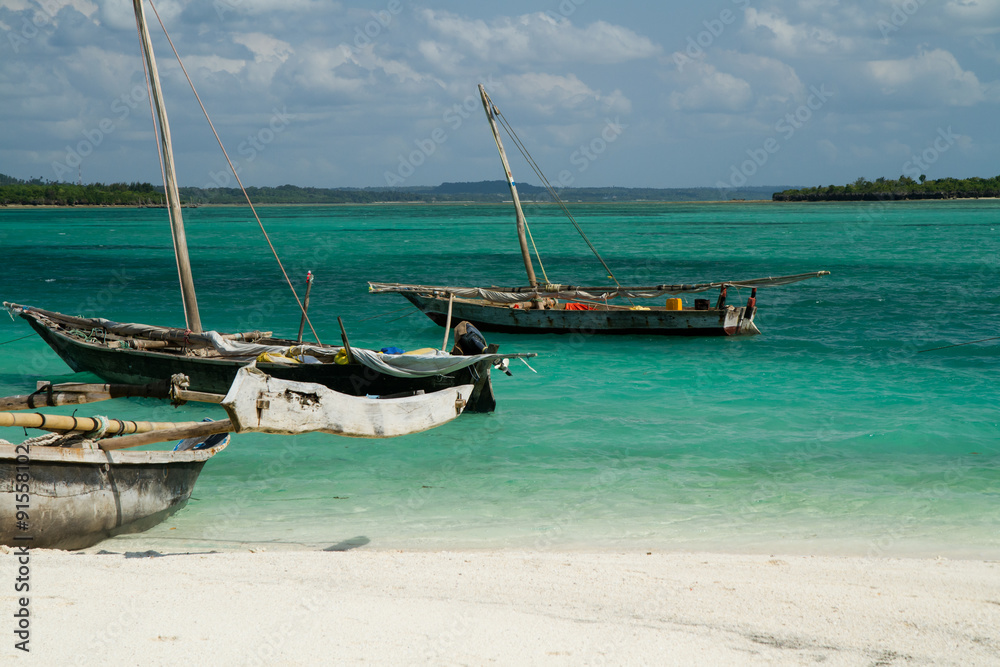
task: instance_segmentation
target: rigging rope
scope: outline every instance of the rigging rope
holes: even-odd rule
[[[607,272],[608,277],[612,279],[616,285],[620,286],[619,282],[596,248],[591,242],[565,204],[557,194],[552,186],[510,124],[499,110],[493,105],[494,112],[497,118],[520,152],[553,199],[557,203],[568,218]]]
[[[546,284],[551,284],[551,280],[548,277],[539,253],[536,246],[527,221],[524,221],[524,226],[533,249],[541,271],[545,280]]]
[[[33,337],[35,334],[33,333],[26,336],[23,336],[19,338],[17,338],[0,343],[0,346],[5,345],[22,340]]]
[[[319,337],[273,245],[252,202],[249,197],[235,168],[193,83],[178,53],[152,0],[148,0],[184,74],[200,106],[240,188],[262,232],[297,303],[301,312],[318,344],[322,345]]]
[[[991,337],[983,339],[950,345],[916,351],[919,353],[933,351],[972,344],[977,343],[1000,339],[1000,336],[996,337]]]

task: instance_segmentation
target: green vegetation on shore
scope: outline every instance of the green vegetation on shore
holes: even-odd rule
[[[800,201],[859,201],[882,200],[914,200],[1000,197],[1000,176],[987,179],[976,177],[965,179],[946,178],[935,180],[928,180],[922,175],[918,181],[904,175],[895,181],[880,177],[873,182],[861,177],[851,184],[840,186],[817,187],[786,190],[773,194],[773,201],[793,202]]]
[[[159,190],[149,183],[114,183],[108,184],[96,183],[83,185],[46,181],[37,178],[27,181],[0,174],[0,205],[45,205],[68,206],[84,205],[131,206],[156,206],[165,204],[161,187]]]
[[[415,202],[433,203],[460,202],[497,203],[511,200],[507,183],[499,180],[461,183],[446,183],[436,186],[345,188],[316,188],[285,185],[274,187],[248,187],[247,191],[254,204],[357,204]],[[146,183],[126,183],[78,185],[34,179],[27,181],[0,174],[0,205],[39,205],[72,206],[78,205],[157,206],[164,204],[163,188]],[[752,187],[722,190],[715,188],[650,188],[595,187],[591,188],[558,188],[559,198],[569,202],[668,202],[770,199],[778,187]],[[207,188],[181,187],[179,193],[183,204],[244,204],[245,199],[241,191],[235,188]],[[543,188],[526,183],[518,183],[518,191],[524,201],[551,202],[551,197]]]

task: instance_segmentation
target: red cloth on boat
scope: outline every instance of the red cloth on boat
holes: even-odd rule
[[[593,306],[582,303],[565,303],[565,310],[580,311],[593,310],[597,309]]]

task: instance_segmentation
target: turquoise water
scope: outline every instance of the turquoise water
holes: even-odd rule
[[[1000,335],[1000,209],[995,201],[926,203],[797,205],[743,204],[576,205],[574,212],[621,282],[692,282],[830,270],[827,278],[759,291],[758,338],[731,339],[488,334],[504,350],[537,352],[532,371],[515,361],[513,377],[495,376],[499,410],[493,415],[468,415],[431,432],[391,440],[365,441],[315,434],[293,438],[245,434],[207,464],[188,507],[151,532],[102,544],[192,549],[253,545],[327,547],[349,540],[380,548],[622,548],[1000,557],[1000,433],[995,376],[1000,366],[1000,340],[928,352],[918,350]],[[366,280],[470,284],[521,284],[522,269],[508,206],[274,207],[261,211],[279,252],[299,284],[309,268],[317,275],[310,310],[323,341],[337,342],[339,314],[356,346],[439,346],[444,333],[397,295],[368,295]],[[0,210],[0,242],[4,248],[0,298],[59,311],[149,323],[183,325],[169,234],[163,210]],[[263,328],[294,337],[299,317],[264,241],[245,208],[202,208],[184,211],[204,324],[224,331]],[[552,282],[606,283],[601,267],[556,210],[535,206],[526,212]],[[25,393],[40,378],[81,381],[35,336],[0,345],[0,394]],[[179,421],[217,414],[211,406],[172,408],[133,398],[85,407],[78,413]],[[0,343],[31,334],[26,322],[1,318]],[[0,438],[23,439],[20,430],[0,429]]]

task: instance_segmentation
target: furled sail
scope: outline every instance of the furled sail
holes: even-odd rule
[[[391,283],[369,282],[369,291],[375,293],[414,293],[444,296],[453,295],[458,298],[481,299],[488,302],[502,304],[526,302],[539,298],[555,298],[600,301],[616,298],[654,298],[670,295],[702,292],[727,286],[737,288],[755,288],[785,285],[830,274],[827,270],[786,276],[692,284],[665,284],[650,286],[578,286],[545,284],[534,287],[492,287],[488,288],[444,286],[433,286]]]

